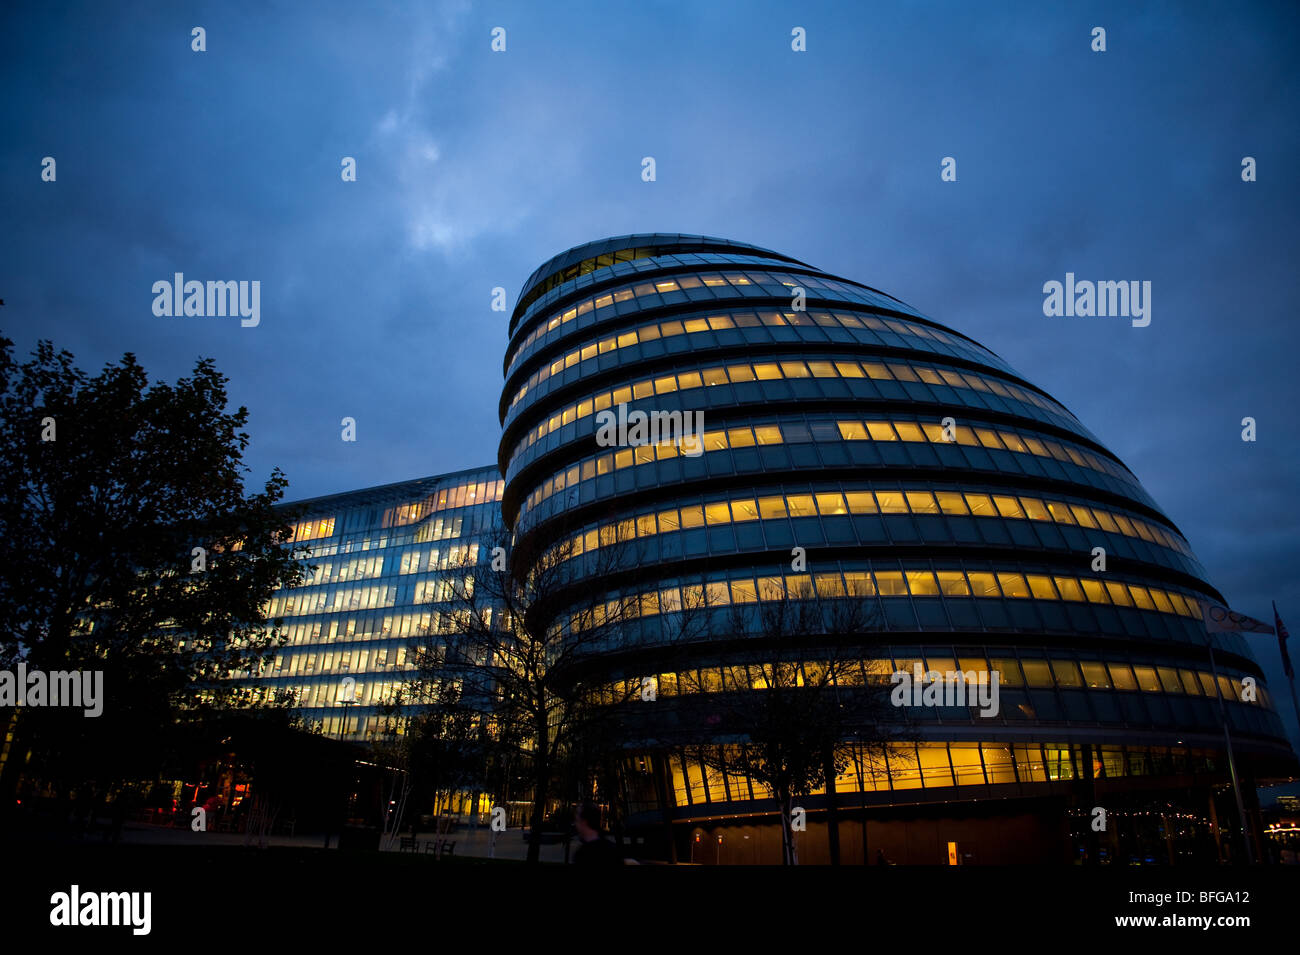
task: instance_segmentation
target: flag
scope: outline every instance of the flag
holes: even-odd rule
[[[1274,633],[1274,629],[1266,624],[1218,604],[1202,601],[1203,616],[1207,633],[1230,632]]]
[[[1275,602],[1273,602],[1276,632],[1278,637],[1280,654],[1285,675],[1290,679],[1294,676],[1292,665],[1285,645],[1289,635],[1278,614]]]

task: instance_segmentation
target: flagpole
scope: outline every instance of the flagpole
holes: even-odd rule
[[[1242,827],[1248,864],[1254,864],[1255,860],[1249,823],[1246,813],[1235,762],[1234,750],[1222,690],[1219,681],[1213,646],[1212,636],[1207,627],[1206,637],[1213,680],[1216,690],[1225,738],[1229,768],[1236,802]]]
[[[1279,639],[1279,647],[1284,667],[1284,673],[1288,678],[1294,708],[1298,725],[1300,725],[1300,702],[1297,698],[1294,670],[1291,665],[1285,646],[1285,628],[1278,615],[1275,600],[1272,604],[1275,617],[1275,631]]]

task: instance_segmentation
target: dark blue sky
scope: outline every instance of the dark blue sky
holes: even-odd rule
[[[715,234],[770,247],[886,291],[990,347],[1063,402],[1128,464],[1178,525],[1235,608],[1266,619],[1272,598],[1300,629],[1300,436],[1296,314],[1300,22],[1294,4],[730,4],[684,3],[479,4],[88,4],[7,3],[0,15],[0,328],[25,351],[47,336],[92,369],[130,349],[156,377],[177,378],[201,355],[214,357],[252,413],[250,463],[259,482],[274,464],[287,470],[295,499],[494,462],[506,315],[488,309],[494,285],[514,293],[538,263],[571,245],[612,234],[657,231]],[[195,278],[261,281],[261,321],[155,318],[151,285],[179,271]],[[1138,329],[1122,318],[1045,318],[1042,284],[1077,277],[1152,282],[1152,324]],[[1276,645],[1261,638],[1258,655],[1279,680]],[[357,157],[358,182],[340,181],[341,156]],[[1241,182],[1241,157],[1258,159],[1258,182]],[[357,418],[358,442],[340,441],[341,417]],[[943,156],[957,158],[957,183],[939,181]],[[791,27],[807,29],[807,53],[790,51]],[[191,52],[191,27],[207,29],[207,53]],[[57,182],[39,180],[43,156],[57,159]],[[1090,51],[1092,27],[1107,29],[1107,52]],[[507,52],[490,52],[490,31],[507,29]],[[1257,418],[1258,441],[1242,442],[1240,420]],[[657,159],[657,182],[640,180],[645,155]]]

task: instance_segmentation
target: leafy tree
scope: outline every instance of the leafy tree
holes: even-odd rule
[[[76,367],[71,354],[43,341],[24,364],[13,359],[13,342],[0,337],[0,666],[11,668],[21,659],[29,669],[103,672],[103,715],[87,719],[80,710],[24,707],[18,717],[19,751],[33,753],[22,771],[57,792],[92,786],[100,792],[154,774],[177,712],[247,699],[249,692],[218,679],[231,671],[256,670],[284,639],[266,612],[274,590],[300,582],[302,550],[290,547],[292,516],[275,508],[288,482],[276,468],[259,493],[245,494],[246,408],[227,411],[226,381],[209,358],[196,361],[192,374],[173,383],[153,382],[131,353],[92,376]]]

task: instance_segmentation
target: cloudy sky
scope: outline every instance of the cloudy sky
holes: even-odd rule
[[[91,370],[132,350],[155,376],[175,379],[207,355],[230,377],[233,400],[250,408],[252,477],[283,467],[295,499],[495,462],[506,314],[489,310],[492,287],[515,291],[537,264],[569,246],[607,235],[656,231],[714,234],[760,244],[884,290],[990,347],[1063,402],[1128,464],[1183,531],[1235,608],[1266,618],[1272,598],[1300,629],[1300,436],[1296,312],[1300,18],[1293,4],[941,4],[683,3],[311,3],[51,4],[18,1],[0,11],[0,328],[24,352],[49,337]],[[261,325],[243,329],[237,319],[155,318],[151,285],[180,271],[190,278],[261,281]],[[1043,316],[1043,284],[1070,272],[1082,279],[1151,281],[1152,321]],[[1259,656],[1278,680],[1277,647],[1260,639]],[[339,439],[343,416],[357,419],[357,443]],[[940,160],[957,159],[957,182],[940,181]],[[356,157],[357,182],[340,180],[343,156]],[[641,181],[642,157],[656,158],[657,182]],[[41,182],[43,157],[56,158],[57,181]],[[1256,158],[1258,181],[1242,182],[1244,156]],[[791,51],[793,27],[806,29],[807,52]],[[506,29],[506,52],[490,50],[492,28]],[[1257,419],[1257,441],[1240,439],[1245,416]],[[191,50],[193,27],[206,30],[206,52]],[[1106,52],[1091,50],[1095,26],[1106,28]]]

